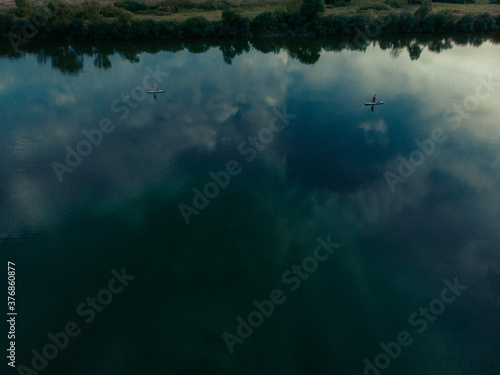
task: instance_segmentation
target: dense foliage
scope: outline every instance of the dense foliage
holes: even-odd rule
[[[351,2],[351,0],[324,0],[324,2],[326,5],[339,6],[348,6]]]
[[[464,3],[468,4],[472,3],[476,3],[476,1],[474,0],[433,0],[436,2],[447,3],[460,4],[464,4]]]
[[[470,15],[460,17],[450,12],[432,13],[432,2],[424,0],[415,13],[402,12],[398,14],[390,12],[377,18],[369,15],[346,16],[342,15],[321,15],[325,8],[324,0],[304,0],[299,9],[290,12],[284,11],[264,12],[251,20],[230,10],[223,10],[221,20],[211,22],[202,17],[189,18],[183,22],[169,21],[154,21],[150,19],[140,18],[134,14],[161,5],[147,5],[131,0],[123,0],[112,5],[102,6],[97,0],[87,0],[77,8],[71,7],[62,0],[49,0],[37,7],[29,0],[16,0],[17,7],[13,10],[0,14],[0,38],[10,39],[17,47],[31,39],[57,39],[74,40],[118,39],[120,40],[143,39],[207,38],[218,37],[245,38],[254,36],[339,35],[357,35],[365,41],[380,34],[426,32],[455,32],[494,31],[500,29],[500,17],[493,18],[490,14]]]

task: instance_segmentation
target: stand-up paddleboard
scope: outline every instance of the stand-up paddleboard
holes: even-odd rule
[[[163,90],[149,90],[151,91],[147,91],[147,93],[162,93],[165,91]]]
[[[364,104],[368,106],[377,105],[382,105],[383,103],[383,101],[381,101],[377,103],[375,102],[366,103]]]

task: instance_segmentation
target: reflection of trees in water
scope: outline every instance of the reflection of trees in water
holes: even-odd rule
[[[138,55],[143,52],[137,48],[130,48],[132,49],[128,49],[117,51],[120,56],[124,59],[127,60],[132,63],[138,63],[140,60]]]
[[[95,67],[104,70],[111,68],[111,62],[109,58],[109,55],[113,55],[114,51],[113,47],[110,45],[105,45],[100,48],[95,48],[92,52],[92,56],[96,55],[93,61]]]
[[[253,40],[252,39],[252,44],[255,49],[263,53],[272,53],[276,54],[280,52],[281,48],[283,48],[283,39],[279,38],[261,38]]]
[[[83,67],[84,54],[83,51],[77,50],[71,46],[67,45],[55,45],[51,46],[46,43],[43,49],[40,49],[34,52],[36,54],[38,63],[43,65],[47,64],[49,56],[50,58],[51,66],[59,70],[64,73],[77,74]]]
[[[319,60],[322,47],[320,41],[316,39],[310,39],[305,43],[301,40],[296,43],[293,42],[288,44],[286,48],[288,53],[291,58],[294,58],[305,64],[315,64]]]
[[[391,49],[390,53],[391,57],[396,58],[398,58],[400,55],[402,51],[403,50],[399,47],[395,46]]]
[[[108,55],[99,53],[100,54],[96,54],[96,56],[94,59],[94,66],[100,69],[104,69],[105,70],[111,68],[111,62],[109,59]]]
[[[57,68],[64,73],[78,73],[83,67],[83,54],[78,53],[70,47],[68,48],[61,48],[61,53],[58,54],[52,57],[52,67]]]
[[[227,64],[232,64],[232,60],[237,56],[245,52],[250,52],[250,45],[248,40],[237,40],[234,42],[226,43],[222,43],[219,47],[223,55],[224,62]]]
[[[204,53],[208,51],[211,47],[211,45],[207,43],[199,41],[198,42],[194,42],[186,45],[186,49],[190,52],[195,54]]]
[[[427,45],[427,46],[430,51],[439,53],[441,51],[450,49],[453,47],[453,43],[451,39],[452,38],[437,38],[432,40],[432,42]]]
[[[40,50],[37,54],[37,61],[39,64],[40,65],[45,65],[47,62],[47,56],[45,52],[45,50]]]
[[[263,53],[278,53],[283,50],[287,52],[290,57],[306,64],[314,64],[320,59],[322,51],[329,51],[340,52],[344,50],[355,51],[365,51],[368,43],[361,43],[356,38],[336,37],[329,38],[265,38],[248,40],[244,39],[227,39],[219,40],[215,39],[197,40],[154,41],[146,43],[137,41],[114,43],[109,41],[92,43],[86,42],[71,44],[62,44],[57,42],[43,43],[33,41],[25,45],[21,45],[21,52],[17,55],[9,44],[0,44],[0,57],[19,58],[27,53],[36,55],[39,64],[46,64],[50,61],[51,66],[64,73],[75,74],[83,69],[85,55],[92,57],[94,66],[99,69],[106,70],[112,67],[110,56],[115,54],[132,63],[139,62],[139,55],[144,52],[154,54],[164,51],[175,52],[186,50],[192,53],[204,53],[213,48],[217,48],[221,51],[223,60],[227,64],[231,64],[236,57],[253,48]],[[374,45],[378,44],[382,50],[389,50],[392,56],[397,57],[406,49],[412,61],[417,60],[425,48],[436,53],[453,48],[454,45],[466,45],[479,46],[487,40],[495,44],[500,44],[500,35],[496,34],[489,35],[481,34],[459,34],[451,36],[439,36],[433,34],[413,36],[406,35],[390,36],[382,36],[371,41]]]
[[[422,48],[416,43],[412,43],[408,48],[408,50],[410,57],[411,60],[418,60],[422,51]]]

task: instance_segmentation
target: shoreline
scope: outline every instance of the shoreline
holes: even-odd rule
[[[353,12],[329,13],[330,7],[304,11],[304,5],[292,12],[281,10],[267,11],[250,18],[230,9],[220,11],[220,19],[210,20],[202,16],[190,17],[182,21],[170,20],[160,16],[153,19],[151,14],[144,14],[145,10],[133,12],[120,7],[118,3],[103,6],[96,1],[90,1],[81,6],[70,5],[62,0],[50,0],[37,7],[25,0],[28,5],[24,8],[16,8],[0,12],[0,39],[9,40],[15,49],[32,39],[45,40],[156,40],[191,39],[277,37],[357,36],[367,40],[382,35],[433,33],[458,33],[495,32],[500,30],[500,5],[493,5],[498,7],[499,14],[493,16],[489,13],[460,13],[449,10],[435,10],[437,4],[426,1],[419,5],[391,9],[388,4],[368,5]],[[468,7],[476,4],[447,4],[447,5]],[[129,3],[140,4],[130,0]],[[303,0],[313,2],[317,0]]]
[[[232,38],[188,39],[154,40],[146,43],[139,41],[112,41],[108,40],[71,42],[59,40],[48,43],[36,39],[30,43],[24,44],[16,54],[8,41],[0,41],[0,59],[5,57],[17,59],[27,55],[35,55],[45,62],[50,61],[53,67],[66,73],[75,74],[83,69],[86,57],[91,59],[95,67],[104,71],[110,68],[112,64],[108,57],[112,54],[117,53],[131,62],[136,62],[140,53],[178,52],[186,50],[193,53],[201,53],[212,49],[219,50],[224,63],[230,64],[241,55],[254,50],[264,53],[273,53],[284,52],[292,59],[308,65],[317,63],[321,58],[324,52],[343,52],[348,59],[354,52],[365,52],[368,45],[377,45],[383,50],[397,51],[408,55],[411,60],[418,60],[422,52],[426,50],[436,53],[451,49],[457,46],[479,46],[485,43],[500,44],[500,33],[471,33],[437,34],[426,34],[381,35],[376,38],[365,40],[357,36],[300,38],[286,37],[275,38],[271,37],[240,39]]]

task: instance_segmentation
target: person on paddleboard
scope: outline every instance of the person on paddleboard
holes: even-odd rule
[[[154,84],[153,87],[153,91],[156,91],[155,86],[156,88],[156,84]]]
[[[376,101],[376,93],[373,97],[372,102],[375,103]]]

